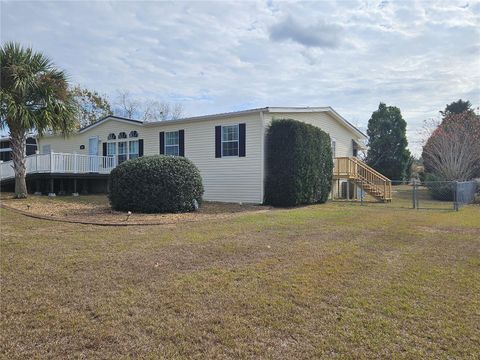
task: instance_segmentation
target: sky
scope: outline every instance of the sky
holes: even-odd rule
[[[366,1],[362,0],[294,2],[261,1],[163,2],[121,1],[113,2],[64,1],[58,2],[0,1],[0,42],[15,41],[48,55],[57,66],[65,70],[71,82],[107,95],[112,101],[119,90],[128,91],[139,99],[183,104],[186,114],[192,116],[270,106],[331,106],[349,121],[365,131],[372,112],[377,109],[380,102],[399,107],[406,122],[410,149],[418,156],[421,151],[421,129],[425,120],[438,117],[447,104],[460,98],[471,101],[476,108],[480,105],[480,2],[467,0],[431,1]]]

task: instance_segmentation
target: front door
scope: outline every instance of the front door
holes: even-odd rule
[[[89,150],[88,148],[89,154],[89,171],[92,172],[98,172],[99,170],[98,149],[98,137],[92,137],[90,138],[89,139]]]

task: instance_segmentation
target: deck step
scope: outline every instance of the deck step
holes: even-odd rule
[[[354,157],[340,157],[335,159],[334,178],[337,179],[345,179],[353,181],[356,185],[361,187],[367,193],[382,202],[391,202],[391,181],[387,178],[366,164]]]

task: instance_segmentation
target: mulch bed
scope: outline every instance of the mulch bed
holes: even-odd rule
[[[204,202],[199,210],[195,212],[168,214],[153,214],[133,213],[129,215],[124,212],[115,211],[110,208],[106,196],[90,195],[73,198],[68,196],[51,198],[44,196],[31,196],[26,199],[14,199],[11,194],[2,194],[1,203],[2,207],[29,217],[54,221],[109,226],[154,225],[162,225],[211,220],[227,219],[246,213],[259,213],[269,211],[269,207],[257,205],[230,203]]]

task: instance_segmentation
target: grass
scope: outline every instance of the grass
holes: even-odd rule
[[[349,203],[329,203],[324,205],[241,215],[226,221],[221,220],[148,227],[101,227],[36,220],[1,209],[1,355],[7,359],[26,358],[256,358],[278,359],[318,358],[359,359],[386,358],[477,359],[480,346],[480,207],[467,205],[460,212],[440,211],[420,211],[372,205],[362,207]]]

